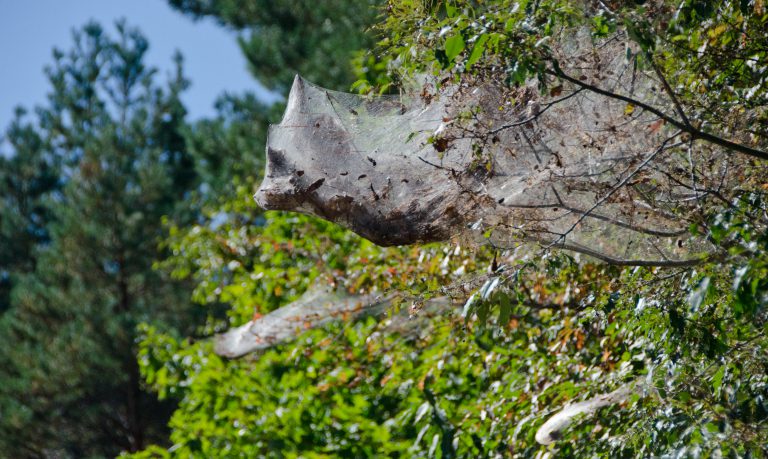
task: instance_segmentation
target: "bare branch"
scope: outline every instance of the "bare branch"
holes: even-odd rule
[[[488,134],[494,135],[511,128],[516,127],[523,126],[538,119],[542,115],[550,108],[575,96],[582,92],[586,88],[578,88],[578,89],[563,97],[545,104],[536,114],[517,122],[503,125],[498,128],[490,130]]]
[[[668,138],[653,152],[641,163],[637,166],[628,174],[621,179],[618,184],[614,186],[611,190],[600,198],[592,207],[581,214],[581,215],[572,226],[555,241],[550,245],[554,246],[560,242],[564,242],[566,237],[597,208],[606,201],[616,192],[623,187],[634,177],[648,165],[658,154],[664,150],[669,142],[680,134],[679,131]]]
[[[706,262],[720,258],[712,256],[697,258],[674,260],[642,259],[626,259],[608,256],[600,252],[578,244],[563,242],[559,242],[547,246],[571,251],[584,254],[609,264],[617,266],[634,266],[657,267],[685,267],[696,266]],[[529,239],[532,241],[542,243],[541,239]]]
[[[671,99],[678,113],[682,119],[686,126],[691,126],[691,124],[685,113],[679,100],[677,96],[669,84],[667,80],[658,66],[653,60],[653,58],[650,53],[646,53],[647,58],[650,62],[656,74],[662,83],[667,93]]]
[[[715,135],[703,131],[683,121],[678,120],[666,114],[662,111],[650,105],[633,98],[606,90],[591,84],[587,83],[567,74],[556,64],[553,71],[548,72],[552,75],[563,79],[580,87],[601,95],[626,102],[638,107],[655,115],[684,132],[692,136],[693,139],[699,139],[741,153],[763,160],[768,160],[768,152],[766,152],[724,139]]]

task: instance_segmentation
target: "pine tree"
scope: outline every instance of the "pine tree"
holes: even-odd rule
[[[353,68],[352,61],[373,44],[373,35],[364,33],[375,21],[381,10],[381,0],[352,1],[348,0],[336,0],[328,2],[294,1],[168,0],[170,6],[195,19],[212,18],[223,26],[238,32],[238,41],[253,76],[263,84],[276,91],[286,93],[296,72],[327,87],[348,90],[360,71],[370,70]],[[241,183],[257,180],[263,169],[263,153],[268,122],[278,122],[282,113],[282,103],[267,107],[251,94],[240,95],[224,94],[217,102],[218,115],[214,118],[200,121],[186,132],[187,145],[197,164],[197,170],[205,184],[203,189],[204,202],[233,196],[232,179],[239,178]],[[197,195],[189,202],[192,208],[201,206]]]
[[[339,0],[323,1],[303,0],[285,1],[263,0],[242,1],[234,0],[168,0],[171,6],[195,18],[212,17],[221,24],[239,32],[239,44],[253,75],[269,88],[284,92],[289,88],[294,75],[298,73],[329,88],[346,90],[356,79],[352,65],[353,58],[373,44],[373,36],[363,32],[374,24],[381,11],[382,0]]]
[[[15,118],[5,133],[5,138],[12,149],[12,154],[0,153],[0,314],[10,308],[10,293],[17,276],[34,271],[36,258],[36,247],[49,241],[47,226],[51,219],[51,212],[44,202],[51,194],[60,188],[59,176],[60,170],[58,163],[43,147],[45,140],[26,116],[26,111],[21,108],[16,110]]]
[[[0,457],[98,457],[139,450],[148,442],[163,441],[170,404],[159,402],[142,388],[135,354],[136,324],[145,321],[164,324],[166,329],[182,328],[188,316],[188,289],[152,268],[153,262],[163,256],[157,245],[163,233],[162,217],[182,218],[179,203],[197,184],[193,160],[184,147],[185,110],[178,97],[188,84],[181,71],[181,57],[176,57],[176,72],[164,86],[157,83],[156,70],[144,65],[148,42],[138,31],[118,22],[115,38],[93,22],[74,34],[74,48],[69,52],[54,51],[54,63],[47,71],[52,87],[47,106],[39,110],[39,127],[17,123],[10,130],[16,134],[10,161],[17,169],[36,168],[51,161],[61,165],[61,174],[41,168],[15,186],[10,168],[4,174],[4,202],[14,198],[6,189],[19,190],[18,203],[41,194],[47,196],[43,208],[38,200],[32,212],[17,203],[19,218],[3,208],[3,245],[31,239],[17,251],[3,250],[3,257],[16,261],[34,248],[40,254],[35,269],[18,270],[8,310],[0,318],[0,339],[6,344],[0,352]],[[5,227],[25,219],[34,225],[22,235],[7,234]],[[61,182],[61,191],[52,193],[52,184]]]
[[[264,168],[264,157],[263,153],[268,123],[279,119],[279,110],[274,107],[267,107],[252,94],[237,95],[231,94],[224,94],[216,101],[217,117],[200,120],[184,131],[188,152],[195,160],[196,171],[202,183],[200,193],[190,196],[189,203],[191,210],[200,207],[199,198],[216,200],[233,192],[233,179],[258,176]]]

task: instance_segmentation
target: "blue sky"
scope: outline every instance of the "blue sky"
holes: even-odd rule
[[[140,28],[149,41],[148,63],[160,69],[163,75],[170,71],[173,52],[180,49],[185,59],[185,71],[192,84],[184,99],[192,119],[214,114],[213,102],[223,91],[238,92],[249,90],[268,100],[275,100],[247,71],[245,59],[241,56],[234,32],[228,31],[209,20],[195,22],[171,9],[164,0],[0,0],[0,60],[3,64],[0,70],[0,132],[7,126],[12,117],[14,107],[21,105],[29,107],[43,103],[50,86],[43,72],[44,67],[52,62],[51,52],[54,46],[65,50],[71,47],[71,32],[93,19],[99,22],[112,34],[115,20],[125,18],[129,25]]]

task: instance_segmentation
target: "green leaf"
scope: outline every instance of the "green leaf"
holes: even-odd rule
[[[493,292],[498,286],[500,282],[500,277],[495,277],[489,280],[480,288],[479,293],[483,300],[487,300]]]
[[[418,423],[428,412],[430,412],[431,407],[429,403],[425,402],[420,405],[414,418],[413,423],[414,425]]]
[[[484,52],[486,43],[489,39],[489,35],[483,34],[476,40],[466,64],[466,67],[469,68],[477,62],[482,56]]]
[[[726,366],[722,364],[712,378],[712,386],[716,397],[719,397],[721,393],[722,383],[725,374]]]
[[[645,52],[651,51],[655,48],[655,44],[651,30],[651,28],[646,22],[636,23],[625,17],[624,22],[629,37],[639,45]]]
[[[462,314],[464,318],[468,318],[470,314],[471,310],[472,307],[476,300],[478,296],[477,293],[473,293],[466,302],[463,308],[463,310]]]
[[[477,316],[480,323],[483,324],[487,322],[489,315],[491,311],[491,304],[487,302],[483,302],[477,309]]]
[[[437,49],[434,54],[435,56],[435,60],[440,64],[441,68],[446,69],[450,64],[450,60],[448,59],[446,51],[442,49]]]
[[[501,293],[499,296],[499,307],[500,305],[499,314],[499,324],[503,326],[507,324],[510,321],[512,308],[510,300],[509,295],[505,293]]]
[[[705,276],[699,283],[689,296],[689,303],[693,311],[697,311],[705,299],[709,290],[710,282],[710,278]]]
[[[670,324],[676,332],[680,335],[684,334],[685,328],[685,320],[683,316],[673,307],[668,312]]]
[[[454,61],[457,56],[463,51],[465,47],[465,43],[462,34],[457,34],[446,39],[445,46],[445,52],[446,56],[449,61]]]
[[[748,266],[743,266],[735,270],[733,282],[733,290],[738,291],[741,286],[742,281],[746,273],[748,272],[749,268]]]

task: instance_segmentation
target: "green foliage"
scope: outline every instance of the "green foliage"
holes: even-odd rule
[[[7,457],[101,457],[142,448],[145,442],[162,441],[170,406],[143,390],[135,357],[136,325],[146,320],[181,329],[188,320],[188,288],[151,267],[153,260],[162,256],[157,246],[163,233],[160,219],[164,214],[182,218],[176,206],[195,184],[196,176],[182,136],[185,112],[178,95],[188,86],[181,72],[181,57],[177,58],[177,74],[162,86],[154,80],[155,70],[143,65],[148,45],[141,33],[119,22],[113,37],[93,22],[75,33],[72,51],[54,51],[54,62],[47,72],[52,88],[47,105],[38,109],[38,123],[15,121],[9,131],[13,150],[3,169],[3,256],[9,248],[11,264],[3,260],[3,270],[14,269],[10,305],[0,318],[0,336],[5,345],[0,353],[3,371],[0,387],[0,455]],[[18,225],[16,234],[6,232],[11,224]]]
[[[249,199],[251,182],[240,185],[237,195],[211,206],[204,221],[192,227],[174,226],[166,245],[174,255],[161,265],[178,277],[196,281],[195,300],[210,307],[204,334],[244,323],[292,300],[314,283],[333,283],[354,293],[402,291],[402,301],[386,320],[336,324],[302,334],[296,341],[241,360],[225,361],[213,355],[209,341],[192,340],[157,327],[144,327],[140,363],[146,382],[162,396],[180,400],[172,422],[171,449],[152,448],[135,457],[531,457],[548,454],[560,457],[765,457],[768,418],[767,295],[768,248],[763,165],[743,177],[736,201],[703,210],[701,220],[690,228],[720,244],[728,252],[694,268],[612,268],[548,252],[493,253],[472,243],[382,249],[324,222],[301,216],[258,212]],[[765,15],[761,2],[616,2],[542,1],[434,2],[395,0],[389,2],[376,51],[356,54],[359,92],[386,91],[402,77],[425,71],[460,79],[469,73],[515,85],[537,78],[543,90],[557,88],[555,41],[585,27],[594,40],[627,39],[626,58],[645,70],[656,66],[674,89],[690,121],[709,130],[734,134],[751,145],[765,145],[763,110],[764,87]],[[609,391],[629,381],[641,381],[644,388],[626,402],[576,420],[563,441],[546,448],[533,441],[536,429],[561,406]],[[447,294],[463,305],[447,311],[420,310],[422,300]],[[408,304],[417,315],[409,321],[400,316]],[[738,113],[749,108],[750,120],[739,119]],[[496,256],[513,261],[497,267]]]
[[[253,225],[248,215],[259,214],[244,188],[240,198],[222,207],[228,211],[226,223],[196,226],[181,235],[178,229],[172,230],[171,245],[176,256],[167,261],[177,276],[193,276],[201,280],[195,297],[202,302],[229,301],[233,307],[228,314],[234,323],[246,322],[255,314],[265,313],[294,298],[314,282],[336,282],[353,292],[393,288],[417,294],[441,284],[454,272],[473,268],[474,264],[465,258],[455,257],[461,252],[438,247],[382,249],[326,222],[306,217],[267,213],[265,226]],[[142,369],[147,381],[162,395],[181,397],[183,406],[188,400],[199,407],[196,387],[206,390],[207,382],[200,385],[185,382],[187,377],[199,381],[212,377],[235,386],[254,383],[250,379],[253,374],[261,375],[260,394],[253,394],[253,410],[235,401],[225,404],[236,410],[231,414],[240,420],[234,424],[245,429],[253,424],[252,417],[263,417],[262,407],[274,405],[273,417],[263,422],[263,430],[242,438],[236,446],[229,444],[227,429],[219,439],[210,438],[201,444],[181,430],[182,425],[197,429],[184,408],[177,411],[173,441],[181,445],[173,454],[226,455],[234,451],[246,457],[265,454],[270,451],[317,453],[328,440],[328,453],[373,455],[388,442],[389,433],[370,417],[375,410],[370,401],[359,395],[337,395],[341,420],[362,422],[360,434],[369,436],[336,441],[331,434],[339,432],[339,424],[325,418],[326,390],[314,391],[304,373],[316,360],[306,360],[290,365],[285,363],[285,354],[309,356],[310,348],[300,354],[293,348],[269,352],[258,360],[269,366],[259,369],[252,369],[249,362],[224,362],[210,354],[210,346],[205,343],[186,343],[154,329],[147,329],[147,336],[142,343]],[[363,341],[376,324],[368,322],[345,330],[350,340],[344,348],[351,365],[368,365],[354,357],[364,351]],[[306,426],[308,415],[317,421],[316,427],[285,430],[284,407],[305,399],[315,392],[319,395],[310,402],[311,412],[290,414],[289,419]],[[335,365],[342,353],[329,351],[318,355],[317,365]],[[338,328],[314,333],[334,346],[344,342],[328,337],[341,332]],[[331,382],[347,382],[353,377],[350,368],[332,374]],[[286,400],[286,388],[293,388],[298,399]],[[199,422],[209,426],[209,414],[199,412]],[[211,403],[218,406],[218,395],[209,393]],[[253,441],[263,435],[271,440]],[[366,327],[353,333],[355,327]]]
[[[269,121],[279,120],[278,109],[266,107],[251,94],[240,96],[225,94],[218,99],[216,104],[217,114],[216,118],[199,120],[184,130],[184,141],[189,154],[194,160],[195,169],[204,187],[199,195],[189,199],[191,208],[198,208],[202,205],[195,200],[215,200],[235,193],[232,177],[250,177],[260,174],[264,167],[263,149],[266,138],[266,129]]]
[[[319,2],[310,0],[290,1],[258,0],[251,1],[227,0],[202,1],[198,0],[169,0],[170,5],[182,12],[196,18],[210,17],[240,33],[238,41],[252,73],[260,82],[273,89],[283,92],[290,88],[294,75],[298,73],[312,81],[322,82],[324,87],[346,90],[354,80],[351,62],[360,50],[366,50],[372,43],[371,36],[363,32],[372,26],[380,13],[381,0],[331,0]]]
[[[0,314],[10,307],[10,294],[18,276],[34,271],[35,266],[35,249],[37,245],[47,243],[49,239],[48,225],[52,218],[50,209],[46,204],[47,196],[60,189],[60,160],[46,152],[45,145],[46,141],[28,119],[23,109],[17,109],[15,119],[6,131],[5,136],[13,152],[7,155],[0,155],[0,240],[5,242],[0,245]]]
[[[173,447],[157,456],[314,457],[438,457],[533,456],[543,449],[532,440],[537,427],[557,408],[640,377],[651,384],[649,395],[577,423],[553,452],[563,456],[648,456],[698,450],[703,454],[762,455],[767,406],[765,290],[752,299],[761,305],[748,316],[734,307],[739,289],[732,273],[716,262],[693,270],[618,269],[578,263],[563,255],[498,268],[493,274],[468,279],[464,274],[490,264],[490,257],[477,267],[472,252],[437,246],[431,249],[378,249],[354,236],[305,217],[270,215],[264,228],[254,231],[253,247],[287,248],[306,239],[312,242],[295,248],[297,270],[264,283],[262,273],[283,263],[284,253],[267,248],[250,257],[265,260],[253,268],[250,282],[243,276],[236,281],[266,298],[277,290],[296,289],[281,299],[286,302],[307,285],[300,279],[319,279],[338,270],[351,277],[377,273],[367,288],[420,286],[437,279],[440,286],[485,285],[466,318],[459,307],[452,312],[423,310],[415,319],[336,324],[301,335],[294,343],[278,346],[250,359],[226,361],[214,356],[208,341],[191,342],[153,328],[145,328],[140,361],[146,381],[164,397],[178,398],[181,402],[171,422]],[[393,282],[381,275],[391,269],[408,268],[409,276]],[[229,314],[235,324],[247,321],[252,310],[242,304],[242,314]],[[763,265],[768,247],[762,245],[758,254],[743,262]],[[221,244],[237,231],[216,229]],[[353,289],[361,278],[335,279]],[[220,253],[222,265],[237,256]]]
[[[397,78],[422,72],[438,74],[450,72],[457,75],[472,74],[518,86],[533,78],[537,79],[542,90],[559,86],[559,61],[565,54],[556,52],[555,42],[572,39],[582,30],[589,30],[595,41],[620,40],[627,43],[626,58],[640,68],[656,68],[668,83],[686,116],[698,128],[736,138],[747,144],[764,148],[768,143],[767,84],[768,12],[762,0],[734,2],[726,1],[671,0],[648,2],[591,2],[580,0],[495,1],[481,2],[459,0],[444,2],[423,2],[419,0],[394,0],[389,3],[387,19],[378,27],[384,38],[378,44],[382,61],[387,63]]]
[[[498,253],[478,240],[382,249],[325,221],[300,215],[260,211],[251,198],[262,165],[266,123],[280,114],[249,96],[222,96],[217,117],[187,126],[179,95],[187,85],[180,70],[165,86],[141,63],[148,44],[138,33],[120,25],[114,39],[92,24],[77,36],[73,52],[57,52],[49,77],[54,91],[34,123],[21,112],[8,132],[13,154],[0,158],[0,279],[3,289],[0,334],[8,345],[0,353],[0,455],[15,457],[99,457],[123,451],[126,457],[623,457],[765,457],[768,434],[768,246],[764,164],[757,162],[740,180],[737,198],[703,210],[691,230],[724,247],[723,253],[694,268],[614,268],[557,253],[523,248]],[[211,16],[242,33],[240,42],[255,74],[271,87],[285,90],[296,70],[329,87],[346,88],[356,73],[358,91],[389,91],[404,76],[427,71],[461,80],[468,74],[519,85],[538,78],[542,89],[557,89],[556,41],[581,28],[595,40],[627,40],[626,58],[645,70],[655,68],[668,80],[691,123],[761,148],[765,146],[765,9],[761,1],[586,2],[571,0],[451,2],[392,0],[380,25],[377,49],[363,32],[381,12],[366,2],[170,1],[173,6],[195,17]],[[354,294],[401,292],[386,318],[337,323],[301,334],[296,340],[243,359],[227,361],[214,355],[209,336],[281,308],[315,284],[330,284]],[[647,388],[623,403],[579,419],[549,448],[535,443],[535,430],[562,406],[608,392],[632,380]],[[426,299],[449,296],[456,304],[443,309],[429,307]]]

